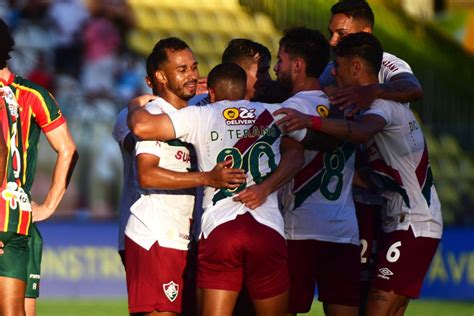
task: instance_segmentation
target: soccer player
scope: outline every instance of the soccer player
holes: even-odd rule
[[[354,144],[344,143],[333,151],[323,151],[305,150],[305,167],[280,192],[281,202],[283,206],[288,252],[288,262],[290,274],[289,315],[309,312],[314,298],[315,284],[318,285],[319,299],[323,304],[326,315],[357,315],[359,304],[359,237],[354,205],[352,198],[352,179],[354,171]],[[319,31],[301,27],[286,30],[280,42],[277,62],[274,68],[279,82],[291,91],[292,97],[282,103],[282,108],[292,108],[311,115],[326,117],[329,112],[329,99],[321,89],[318,78],[329,61],[330,49],[327,40]]]
[[[351,87],[329,92],[331,103],[338,106],[343,110],[350,110],[349,115],[355,113],[359,110],[367,107],[376,99],[385,99],[400,102],[410,102],[418,100],[422,97],[422,88],[416,77],[414,76],[410,67],[405,61],[391,54],[384,52],[381,70],[378,75],[378,82],[365,86]],[[329,22],[330,45],[334,48],[341,39],[349,34],[359,32],[365,32],[372,33],[374,26],[374,15],[368,3],[364,0],[342,0],[334,4],[331,10],[332,17]],[[330,63],[321,77],[321,84],[325,89],[330,85],[334,83],[334,79],[331,74],[331,70],[335,64]]]
[[[367,305],[367,315],[403,315],[410,299],[419,297],[423,280],[438,246],[442,233],[442,220],[440,203],[435,189],[426,145],[421,128],[407,103],[403,104],[381,99],[376,99],[358,121],[328,119],[306,115],[290,109],[279,110],[275,114],[287,114],[278,124],[284,124],[289,131],[296,129],[307,127],[358,143],[367,143],[367,151],[370,165],[374,173],[374,179],[383,189],[382,193],[386,200],[382,209],[383,239],[377,253],[377,273],[372,282]],[[347,35],[335,48],[336,56],[334,72],[338,86],[347,87],[376,84],[383,57],[382,46],[374,36],[365,32]]]
[[[289,91],[278,85],[271,78],[269,72],[271,60],[271,54],[267,47],[257,42],[243,38],[237,38],[230,41],[224,51],[222,57],[222,63],[235,63],[243,68],[247,75],[247,94],[245,99],[261,102],[272,103],[279,103],[285,100],[289,97]]]
[[[135,148],[136,162],[136,177],[140,185],[140,197],[130,208],[131,213],[125,228],[125,261],[130,313],[169,315],[178,315],[182,308],[183,275],[185,268],[194,201],[194,190],[189,189],[202,185],[231,190],[236,188],[246,181],[242,171],[236,168],[223,168],[230,163],[222,161],[209,172],[187,172],[191,166],[189,145],[177,140],[170,140],[166,142],[156,141],[138,141]],[[175,37],[159,40],[147,60],[147,80],[151,85],[155,94],[161,96],[156,98],[145,107],[149,113],[172,113],[187,106],[187,100],[194,96],[198,76],[197,63],[191,50],[186,43]]]
[[[422,95],[422,89],[420,84],[407,63],[394,55],[384,52],[382,65],[378,75],[378,82],[371,85],[334,89],[335,80],[331,73],[335,63],[329,63],[320,79],[322,87],[331,97],[331,102],[346,111],[350,115],[370,105],[375,98],[386,99],[401,102],[410,102],[418,100]],[[380,225],[380,210],[383,200],[380,196],[363,187],[363,183],[357,180],[363,177],[364,171],[367,167],[367,158],[365,154],[364,144],[360,144],[356,149],[356,169],[353,194],[358,222],[361,248],[361,310],[364,310],[365,303],[369,287],[369,280],[372,276],[378,239],[381,233]],[[364,0],[342,0],[333,5],[331,9],[331,17],[328,27],[330,38],[330,45],[334,47],[345,36],[351,33],[362,32],[372,33],[374,26],[374,15],[368,3]]]
[[[132,101],[129,105],[129,123],[134,133],[143,138],[164,140],[177,138],[193,144],[197,152],[199,169],[203,171],[209,170],[214,163],[229,160],[234,167],[244,168],[247,178],[247,183],[234,190],[216,190],[206,187],[204,201],[204,212],[202,220],[202,237],[199,243],[198,272],[198,285],[202,294],[201,314],[225,316],[231,315],[241,287],[245,285],[255,306],[257,315],[286,315],[288,282],[287,260],[282,218],[278,208],[276,190],[302,166],[302,152],[300,146],[285,150],[291,164],[279,165],[281,132],[274,124],[275,118],[271,115],[276,106],[246,101],[221,101],[205,107],[188,107],[173,113],[153,116],[139,106],[148,98],[144,95]],[[298,138],[303,138],[305,132],[301,131],[292,136]],[[244,195],[250,192],[250,196]]]
[[[120,111],[117,117],[112,134],[119,146],[121,153],[123,164],[123,183],[119,211],[119,226],[118,247],[118,251],[123,264],[125,265],[125,250],[124,233],[126,224],[130,215],[130,206],[140,197],[137,188],[137,184],[134,177],[133,168],[133,154],[136,142],[135,138],[129,129],[127,123],[127,117],[128,111],[126,107]]]
[[[49,218],[55,211],[65,192],[77,158],[76,147],[68,129],[65,119],[54,99],[45,89],[12,73],[8,68],[6,62],[10,59],[9,55],[14,45],[14,41],[5,22],[0,19],[0,85],[4,107],[1,111],[1,122],[8,149],[9,157],[7,162],[6,177],[1,187],[3,203],[0,209],[0,221],[1,225],[0,239],[4,245],[3,254],[0,258],[0,315],[25,315],[25,306],[28,315],[35,315],[35,298],[39,295],[40,268],[42,245],[41,236],[32,221],[37,222]],[[58,153],[52,177],[52,184],[43,203],[37,204],[30,200],[30,190],[33,182],[36,163],[39,138],[41,130],[54,150]],[[25,293],[27,298],[25,303]]]

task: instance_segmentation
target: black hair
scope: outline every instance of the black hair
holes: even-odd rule
[[[349,34],[341,39],[335,48],[335,52],[337,56],[344,57],[359,57],[367,61],[372,68],[374,74],[378,74],[380,70],[383,57],[383,49],[381,44],[377,38],[372,34],[365,32],[361,32],[357,33]]]
[[[367,21],[366,22],[373,28],[375,20],[373,12],[368,3],[364,0],[341,0],[332,6],[331,11],[332,15],[343,14],[354,19]]]
[[[5,68],[6,66],[6,62],[11,58],[10,53],[13,49],[13,47],[15,44],[14,40],[11,34],[8,26],[4,20],[0,18],[0,69]]]
[[[247,77],[245,71],[238,65],[234,63],[224,63],[216,65],[209,73],[207,80],[208,88],[212,88],[216,90],[216,94],[219,100],[236,100],[243,99],[246,93],[246,87]]]
[[[254,62],[257,57],[259,61],[266,59],[271,60],[271,55],[269,49],[265,46],[257,42],[253,41],[249,39],[241,38],[237,38],[231,40],[228,44],[223,53],[222,58],[222,63],[235,63],[250,62],[248,61]]]
[[[330,46],[326,38],[320,31],[303,27],[293,27],[285,31],[283,36],[280,41],[280,47],[292,57],[299,57],[303,58],[306,64],[306,75],[318,78],[323,72],[330,58]]]
[[[181,51],[189,48],[186,42],[176,37],[167,37],[169,38],[162,39],[155,45],[152,51],[149,55],[146,61],[146,69],[148,77],[151,78],[153,77],[155,72],[162,66],[164,62],[168,61],[168,51],[174,52],[175,51]]]

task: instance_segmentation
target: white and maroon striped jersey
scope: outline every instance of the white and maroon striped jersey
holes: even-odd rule
[[[175,130],[177,138],[194,145],[197,155],[199,171],[210,171],[219,162],[231,159],[235,168],[241,168],[246,171],[247,183],[234,190],[206,188],[203,204],[204,212],[202,219],[202,233],[206,238],[216,226],[235,219],[239,215],[248,212],[259,222],[275,230],[284,237],[283,220],[278,208],[277,196],[276,192],[270,195],[264,204],[255,210],[251,210],[241,203],[233,201],[233,197],[246,187],[262,181],[277,167],[280,161],[280,144],[282,133],[275,124],[276,120],[272,113],[282,107],[278,104],[266,104],[243,100],[239,101],[222,101],[202,107],[188,107],[169,114]],[[302,140],[306,134],[306,130],[300,130],[290,135],[298,140]]]
[[[383,118],[386,123],[384,129],[370,140],[367,145],[370,165],[376,176],[375,179],[383,189],[383,196],[387,199],[383,208],[382,221],[384,232],[390,232],[396,230],[407,230],[411,227],[416,237],[420,236],[435,238],[441,238],[443,225],[442,220],[440,203],[434,185],[426,143],[421,128],[408,104],[402,104],[392,101],[377,99],[363,115],[377,115]]]
[[[284,186],[279,193],[284,215],[286,238],[292,240],[311,239],[330,242],[359,244],[359,234],[352,193],[352,181],[354,173],[354,145],[350,143],[345,143],[333,152],[328,152],[305,150],[305,165],[292,181]],[[323,91],[302,91],[285,101],[281,106],[295,109],[305,114],[326,117],[329,110],[329,100]]]
[[[135,242],[147,250],[157,241],[163,247],[184,250],[188,250],[190,228],[195,198],[195,189],[180,189],[176,190],[164,189],[147,189],[139,188],[140,198],[131,206],[131,214],[126,227],[125,234]],[[191,166],[191,160],[188,145],[179,140],[173,140],[165,142],[153,141],[138,141],[135,148],[135,155],[148,154],[159,157],[159,167],[178,172],[187,172]],[[145,107],[151,114],[170,113],[178,110],[162,98],[157,98]],[[137,174],[135,169],[135,179]]]

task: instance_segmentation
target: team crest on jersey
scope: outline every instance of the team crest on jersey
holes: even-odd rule
[[[322,117],[324,118],[328,116],[329,112],[328,108],[324,105],[318,105],[316,108],[317,113]]]
[[[228,108],[223,111],[223,115],[226,120],[226,124],[229,125],[247,125],[254,124],[256,119],[256,115],[255,113],[256,109],[252,108],[249,108],[241,107],[239,108]]]
[[[179,293],[179,285],[175,283],[172,281],[168,282],[170,283],[163,284],[163,288],[164,292],[168,299],[172,302],[176,299]]]

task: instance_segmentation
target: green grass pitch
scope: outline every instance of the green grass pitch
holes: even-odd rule
[[[125,299],[115,300],[96,300],[74,299],[39,299],[38,302],[37,312],[38,316],[102,316],[106,315],[123,316],[128,315],[127,310],[127,303]],[[474,302],[431,301],[427,300],[419,300],[410,302],[405,316],[474,316]],[[323,316],[322,307],[318,302],[315,302],[310,313],[299,315],[316,316]]]

